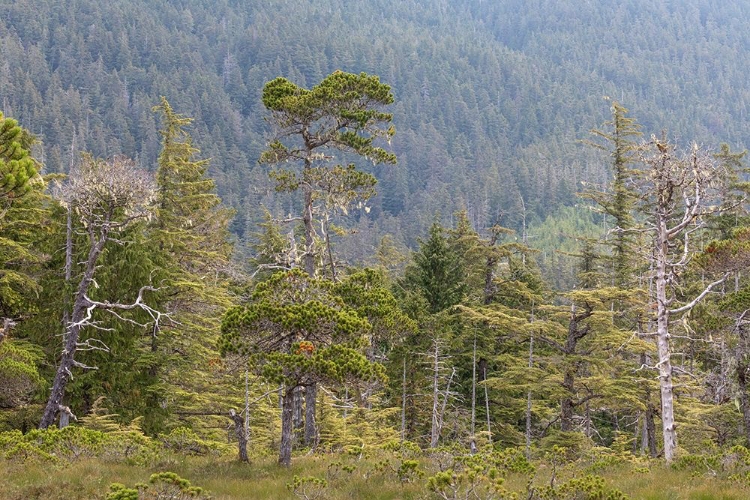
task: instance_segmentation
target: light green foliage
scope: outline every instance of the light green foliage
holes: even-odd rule
[[[612,240],[615,286],[629,288],[633,283],[634,262],[636,247],[634,211],[637,199],[637,193],[632,184],[632,180],[637,174],[632,165],[637,162],[640,145],[635,141],[641,136],[640,127],[634,119],[627,116],[628,110],[616,101],[611,106],[611,120],[605,123],[606,130],[593,130],[591,133],[603,140],[604,144],[593,142],[591,144],[607,152],[611,158],[612,183],[606,189],[596,186],[587,190],[585,196],[591,199],[610,217],[614,220],[613,224],[615,231]]]
[[[342,383],[347,375],[359,379],[383,378],[382,366],[370,363],[359,351],[366,341],[365,336],[370,328],[369,323],[333,293],[332,284],[323,280],[312,279],[298,269],[276,274],[267,281],[259,284],[252,295],[250,303],[230,309],[225,316],[222,326],[221,350],[223,354],[235,353],[253,358],[267,380],[291,386],[325,380]]]
[[[618,489],[610,489],[605,486],[605,480],[601,477],[592,475],[588,475],[582,478],[577,478],[571,479],[559,485],[541,487],[527,498],[543,500],[627,500],[630,498]]]
[[[327,479],[319,478],[312,476],[305,476],[301,477],[295,474],[291,483],[287,483],[287,488],[291,491],[293,495],[303,500],[314,500],[320,498],[324,498],[328,484]]]
[[[193,120],[177,113],[163,96],[159,105],[153,108],[162,118],[162,145],[156,175],[156,215],[145,230],[149,239],[149,250],[156,258],[162,285],[161,301],[164,309],[170,312],[174,321],[165,328],[153,333],[148,349],[156,360],[147,371],[160,379],[157,413],[168,399],[171,404],[163,413],[173,411],[204,411],[239,405],[234,388],[235,377],[229,376],[218,361],[217,344],[222,313],[234,303],[229,276],[231,254],[233,249],[228,230],[234,212],[223,206],[221,198],[217,195],[214,180],[208,176],[209,160],[200,159],[200,151],[194,144],[188,129]],[[214,423],[205,419],[190,419],[197,428],[209,427]],[[154,430],[163,431],[164,423]]]
[[[166,434],[159,435],[159,439],[165,449],[171,450],[184,455],[218,455],[229,452],[231,449],[228,445],[215,441],[207,440],[203,439],[190,429],[185,427],[178,427]]]
[[[41,357],[38,348],[25,342],[8,339],[0,341],[0,408],[13,408],[28,402],[35,391],[41,387],[43,380],[38,372],[37,363]]]
[[[22,316],[33,309],[32,302],[40,291],[37,281],[40,263],[44,261],[44,255],[38,247],[43,237],[50,232],[46,222],[49,199],[43,193],[46,184],[38,173],[38,163],[31,155],[30,149],[35,139],[14,120],[6,117],[0,111],[0,314],[5,318]]]
[[[149,484],[139,484],[134,488],[128,488],[124,485],[120,483],[113,483],[109,485],[110,493],[106,496],[106,500],[181,500],[202,499],[209,500],[211,497],[207,494],[203,488],[191,485],[190,481],[181,477],[172,471],[152,474],[149,480]]]

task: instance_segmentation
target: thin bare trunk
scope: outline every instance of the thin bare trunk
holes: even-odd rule
[[[527,393],[526,422],[525,434],[526,456],[530,459],[531,451],[531,438],[532,420],[531,422],[532,414],[532,393],[529,389]],[[534,338],[532,334],[530,338],[529,356],[528,367],[533,368],[533,350]]]
[[[325,228],[325,238],[327,253],[328,258],[331,272],[332,281],[336,282],[337,278],[335,264],[332,251],[332,245],[330,240],[329,225],[326,219]]]
[[[747,358],[748,341],[746,329],[742,322],[744,318],[745,314],[743,314],[737,324],[738,326],[739,340],[737,348],[737,358],[736,374],[738,385],[740,409],[743,415],[743,422],[746,439],[748,444],[750,444],[750,401],[748,397],[748,371],[750,368]]]
[[[39,425],[39,429],[45,429],[52,425],[58,413],[61,409],[66,387],[72,376],[72,370],[75,364],[74,358],[76,353],[83,322],[86,316],[89,304],[86,295],[92,282],[97,262],[107,240],[107,232],[104,230],[97,240],[91,233],[92,244],[87,258],[85,270],[77,289],[75,296],[71,321],[68,326],[65,342],[51,392]]]
[[[403,443],[405,439],[406,427],[406,355],[404,355],[403,363],[402,382],[402,397],[401,420],[401,442]]]
[[[316,412],[317,389],[317,384],[314,383],[305,387],[305,424],[304,433],[305,445],[314,449],[317,444]]]
[[[489,401],[487,384],[485,382],[484,386],[485,406],[487,426],[488,435],[488,439],[491,445],[493,441],[492,434],[490,408]],[[483,380],[486,380],[486,362],[483,371]]]
[[[294,400],[295,398],[296,388],[286,388],[282,393],[281,431],[280,449],[279,460],[279,465],[287,467],[291,465],[291,458],[294,428],[293,427]]]
[[[477,348],[476,331],[474,333],[472,364],[472,390],[471,413],[471,426],[470,433],[471,437],[470,446],[470,450],[472,454],[477,452],[475,435],[476,411],[476,352]]]
[[[296,447],[303,440],[304,436],[303,434],[304,430],[304,398],[302,393],[304,389],[302,386],[296,386],[293,391],[293,425],[294,429],[293,438]]]
[[[436,337],[434,341],[433,362],[433,397],[432,420],[431,431],[430,448],[434,448],[437,447],[439,436],[439,417],[438,413],[439,401],[439,350],[439,343]]]
[[[659,373],[661,400],[661,415],[663,436],[664,458],[668,463],[672,461],[677,447],[677,438],[674,417],[674,401],[671,356],[671,350],[669,340],[669,304],[667,295],[668,265],[668,246],[669,242],[666,219],[661,212],[657,210],[656,246],[655,250],[656,268],[655,290],[656,294],[657,322],[657,343],[658,361],[657,365]]]
[[[314,277],[315,273],[314,240],[313,213],[313,194],[311,188],[306,187],[304,191],[304,208],[303,219],[305,234],[305,245],[304,264],[306,273],[311,277]]]

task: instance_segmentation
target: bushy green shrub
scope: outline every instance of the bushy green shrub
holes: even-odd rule
[[[172,472],[163,472],[152,474],[149,480],[149,484],[140,483],[133,488],[129,488],[120,483],[112,483],[109,487],[110,491],[105,500],[207,500],[211,498],[203,488],[191,485],[189,481]]]

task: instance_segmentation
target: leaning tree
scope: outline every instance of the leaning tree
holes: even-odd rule
[[[149,174],[124,157],[116,157],[110,160],[98,159],[85,155],[82,162],[71,174],[68,182],[61,190],[61,200],[77,218],[87,239],[88,249],[74,294],[71,314],[65,325],[62,351],[51,391],[39,427],[43,429],[52,425],[59,412],[64,422],[72,413],[63,403],[66,388],[70,380],[74,369],[92,369],[76,359],[76,352],[91,350],[108,350],[107,346],[95,337],[82,338],[83,330],[103,328],[95,316],[95,311],[100,310],[106,311],[122,319],[122,313],[134,310],[144,310],[156,324],[162,319],[162,314],[149,306],[146,301],[146,294],[157,289],[150,284],[141,287],[133,303],[124,303],[93,300],[89,294],[95,284],[97,265],[105,249],[112,244],[128,244],[120,239],[122,234],[137,221],[146,218],[150,213],[150,206],[154,192],[153,182]]]

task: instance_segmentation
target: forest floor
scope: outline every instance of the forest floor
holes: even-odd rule
[[[289,469],[279,467],[271,457],[256,459],[249,464],[241,464],[228,457],[176,457],[164,459],[148,467],[106,463],[93,459],[84,459],[62,467],[45,464],[19,464],[0,460],[0,498],[15,500],[81,500],[104,499],[111,483],[117,482],[132,487],[138,483],[146,483],[153,472],[171,471],[206,489],[214,500],[245,499],[319,499],[323,500],[354,499],[371,500],[440,498],[427,489],[427,475],[410,477],[408,481],[401,481],[395,472],[378,472],[378,462],[371,458],[358,461],[356,470],[351,473],[342,468],[341,464],[352,463],[349,456],[328,455],[296,457]],[[595,472],[604,478],[607,488],[617,488],[633,499],[672,500],[737,500],[750,498],[750,488],[746,483],[719,478],[710,473],[698,473],[695,469],[676,470],[652,461],[648,467],[634,467],[629,464],[614,466]],[[504,486],[510,491],[519,492],[519,498],[528,498],[527,487],[530,476],[519,473],[508,473]],[[328,478],[326,487],[309,483],[305,495],[300,489],[294,493],[288,486],[296,476]],[[583,477],[589,472],[582,469],[576,470],[567,466],[554,472],[559,482],[574,476]],[[538,487],[548,484],[552,473],[548,466],[539,466],[532,484]],[[555,499],[581,498],[561,495]]]

